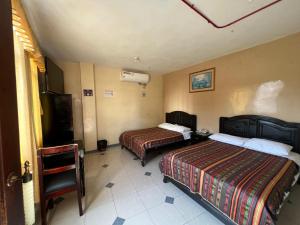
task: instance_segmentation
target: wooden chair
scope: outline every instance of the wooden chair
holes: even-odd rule
[[[41,207],[42,225],[47,225],[47,213],[49,202],[55,198],[69,192],[77,191],[78,204],[79,208],[79,213],[81,217],[83,214],[82,204],[81,200],[83,192],[83,186],[81,180],[79,160],[78,149],[78,144],[69,144],[71,145],[57,146],[53,147],[41,148],[38,151],[39,182],[40,190],[40,201]],[[75,157],[63,157],[70,154]]]

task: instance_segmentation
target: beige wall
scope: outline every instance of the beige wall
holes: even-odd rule
[[[91,63],[80,63],[81,88],[82,98],[82,108],[83,122],[84,142],[85,150],[88,151],[96,150],[97,148],[97,124],[96,101],[96,97],[95,84],[94,65]],[[84,89],[91,90],[92,90],[93,94],[94,95],[88,96],[84,96],[83,91]]]
[[[74,138],[76,140],[83,140],[83,132],[82,111],[82,105],[81,90],[80,71],[80,67],[79,63],[65,62],[56,62],[59,66],[64,72],[64,83],[65,93],[68,94],[72,94],[72,100],[73,116]]]
[[[96,119],[92,122],[97,124],[97,129],[98,139],[107,139],[109,144],[115,144],[119,142],[118,138],[121,132],[125,130],[143,128],[155,126],[163,121],[164,121],[163,110],[163,80],[162,76],[156,76],[152,77],[150,82],[145,89],[136,83],[122,82],[120,80],[120,73],[121,69],[111,68],[94,65],[95,81],[95,88],[94,92],[96,96]],[[76,139],[83,139],[83,121],[81,96],[80,65],[79,63],[74,63],[55,61],[64,70],[65,88],[66,93],[73,94],[73,111],[74,131]],[[104,97],[104,90],[113,90],[115,96],[111,97]],[[146,94],[146,97],[142,97],[143,90]]]
[[[220,116],[230,116],[242,114],[253,114],[266,115],[290,121],[300,122],[300,68],[299,64],[300,54],[300,32],[298,34],[236,53],[219,58],[188,68],[179,71],[164,75],[164,111],[182,110],[198,115],[198,129],[207,128],[215,132],[218,131],[218,120]],[[189,93],[189,73],[206,69],[212,67],[216,67],[216,82],[215,91]]]
[[[152,77],[150,83],[144,88],[136,83],[124,82],[120,82],[120,75],[121,69],[117,69],[98,66],[96,64],[95,69],[96,103],[97,108],[98,134],[98,139],[107,139],[110,144],[114,144],[119,143],[119,135],[126,130],[137,129],[156,126],[164,120],[163,115],[163,80],[161,76],[156,76]],[[104,90],[112,90],[114,95],[111,97],[104,97]],[[142,97],[143,90],[146,94],[146,97]]]

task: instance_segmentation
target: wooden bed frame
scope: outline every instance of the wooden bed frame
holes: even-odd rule
[[[181,111],[172,111],[174,112],[166,113],[165,118],[165,122],[168,123],[181,125],[186,127],[191,128],[192,131],[196,131],[197,127],[197,116],[195,115],[189,114],[185,112]],[[147,153],[153,151],[153,149],[157,149],[163,147],[170,146],[170,148],[173,144],[176,148],[178,147],[182,147],[182,144],[186,142],[185,141],[182,141],[178,142],[162,145],[159,146],[154,148],[146,149],[145,153],[145,157],[142,159],[141,160],[141,164],[144,168],[145,164],[145,160]],[[121,146],[121,148],[124,148],[128,149],[126,146]],[[135,154],[132,150],[131,152],[134,154]]]
[[[192,115],[182,111],[172,111],[174,112],[166,113],[165,119],[166,123],[176,124],[191,128],[192,131],[196,131],[197,125],[197,117],[196,115]]]
[[[300,123],[294,123],[288,122],[274,118],[270,117],[253,115],[241,115],[243,116],[227,117],[220,117],[220,132],[237,136],[251,138],[261,138],[275,141],[287,144],[293,146],[293,151],[300,154]]]
[[[283,121],[275,118],[263,116],[251,115],[240,115],[242,116],[228,117],[221,117],[219,123],[220,128],[219,129],[221,133],[224,133],[237,136],[251,138],[261,138],[275,141],[288,144],[294,147],[292,151],[300,154],[300,123],[292,123]],[[234,222],[219,210],[202,198],[199,194],[195,194],[191,192],[188,188],[176,181],[171,178],[164,176],[163,182],[172,182],[176,186],[205,208],[226,225],[236,225],[236,223]],[[298,182],[299,185],[300,178]]]

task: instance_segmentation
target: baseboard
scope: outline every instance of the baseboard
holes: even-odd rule
[[[91,150],[89,151],[85,151],[85,154],[92,154],[100,151],[96,150]]]
[[[116,143],[118,144],[114,144],[108,145],[106,150],[100,151],[102,150],[96,150],[98,149],[95,150],[85,151],[85,154],[92,154],[98,152],[104,152],[108,150],[109,150],[109,148],[120,146],[120,143]]]
[[[108,145],[108,148],[113,147],[121,146],[120,145],[120,143],[116,143],[118,144],[114,144]]]

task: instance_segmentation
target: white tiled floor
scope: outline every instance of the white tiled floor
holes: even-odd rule
[[[114,147],[106,151],[104,155],[98,153],[87,154],[85,159],[86,181],[86,196],[83,200],[85,208],[85,214],[81,217],[79,217],[76,194],[72,193],[65,196],[63,201],[56,205],[50,214],[50,225],[122,225],[122,223],[114,223],[117,217],[125,220],[124,225],[220,225],[222,223],[171,183],[166,184],[162,182],[163,178],[158,167],[158,163],[161,155],[159,155],[147,163],[145,167],[141,167],[139,160],[132,160],[136,157],[126,150],[121,150],[120,147]],[[300,225],[300,215],[297,211],[300,207],[300,186],[297,186],[290,198],[290,200],[283,208],[278,224],[283,225]],[[165,203],[166,196],[174,197],[174,204]],[[104,187],[109,183],[113,183],[112,188]],[[144,172],[151,172],[151,176],[146,176]],[[101,166],[108,164],[106,168]]]

